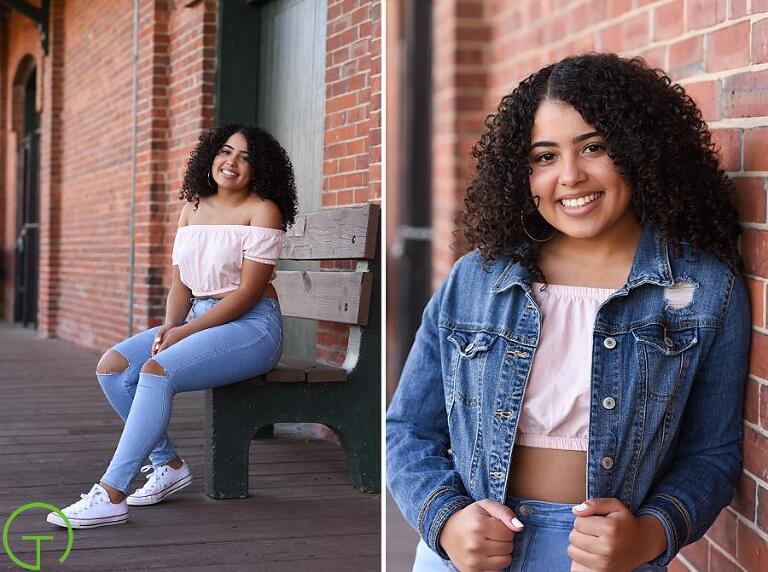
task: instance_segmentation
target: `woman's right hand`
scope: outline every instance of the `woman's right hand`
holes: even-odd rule
[[[176,326],[172,324],[165,324],[158,329],[153,340],[151,348],[151,356],[155,356],[163,340],[163,337],[168,330],[169,330]]]
[[[509,507],[488,498],[476,502],[460,510],[450,517],[443,527],[439,539],[439,543],[449,556],[451,561],[462,572],[476,572],[502,570],[511,564],[515,532],[521,531],[523,526]]]

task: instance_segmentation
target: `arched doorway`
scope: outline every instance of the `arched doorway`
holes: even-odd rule
[[[23,124],[18,141],[16,182],[17,186],[17,229],[15,249],[14,298],[14,321],[37,328],[37,310],[39,263],[39,116],[36,110],[36,70],[33,66],[23,84],[23,101],[21,105],[23,112]]]

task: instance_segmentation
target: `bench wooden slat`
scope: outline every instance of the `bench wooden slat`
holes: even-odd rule
[[[347,372],[342,368],[328,365],[293,357],[286,357],[280,359],[280,365],[304,371],[306,374],[306,381],[310,383],[317,382],[345,382],[347,379]]]
[[[296,317],[359,325],[367,325],[373,277],[369,272],[278,271],[273,283],[278,293],[281,310],[284,316]]]
[[[375,204],[330,209],[298,216],[294,225],[287,230],[281,258],[292,260],[364,259],[374,259],[379,216],[378,215],[379,206]]]
[[[302,367],[298,367],[287,364],[281,359],[277,366],[259,379],[271,383],[287,383],[306,382],[307,380],[306,368]]]

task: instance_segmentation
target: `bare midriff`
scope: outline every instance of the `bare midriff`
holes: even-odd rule
[[[514,447],[507,488],[507,497],[531,499],[560,503],[580,503],[585,500],[586,482],[586,470],[587,452],[519,446]]]
[[[262,294],[262,298],[271,298],[278,299],[277,293],[273,285],[270,282],[265,288]],[[207,297],[210,298],[215,298],[220,300],[226,297],[237,290],[233,290],[231,291]]]

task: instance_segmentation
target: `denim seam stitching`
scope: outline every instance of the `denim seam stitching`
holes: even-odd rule
[[[686,524],[686,536],[684,541],[687,541],[690,537],[692,533],[692,522],[687,510],[679,500],[672,496],[664,493],[659,493],[659,497],[667,499],[681,514]]]
[[[440,509],[433,519],[428,534],[428,545],[438,548],[438,537],[446,521],[458,510],[471,504],[466,498],[460,497],[451,500],[444,506]]]
[[[429,507],[436,497],[444,492],[450,492],[448,491],[457,492],[455,489],[449,486],[441,486],[434,490],[427,498],[422,505],[421,509],[417,518],[417,530],[421,532]]]

